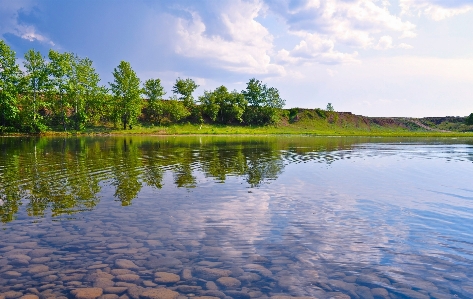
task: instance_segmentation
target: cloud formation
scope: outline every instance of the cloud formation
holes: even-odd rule
[[[54,47],[54,43],[46,36],[38,32],[35,27],[31,25],[27,25],[19,22],[19,13],[29,13],[31,9],[34,5],[33,1],[29,0],[17,0],[15,1],[2,1],[0,8],[0,36],[4,36],[6,34],[12,34],[23,39],[30,41],[37,41],[48,44]]]
[[[400,6],[404,14],[410,14],[425,15],[429,17],[434,20],[438,21],[461,14],[468,12],[473,10],[473,1],[469,0],[400,0]]]

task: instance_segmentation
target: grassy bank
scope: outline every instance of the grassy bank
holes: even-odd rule
[[[473,137],[473,132],[447,132],[425,131],[411,131],[404,129],[391,129],[382,127],[376,128],[371,128],[371,130],[356,128],[341,128],[335,127],[331,128],[286,126],[264,126],[260,127],[238,126],[230,126],[206,124],[201,125],[187,124],[179,124],[181,125],[162,126],[136,127],[130,130],[123,130],[103,127],[97,128],[89,128],[83,131],[70,131],[66,132],[56,131],[43,132],[40,136],[69,136],[82,135],[86,136],[95,135],[306,135],[329,136],[367,136],[400,137]],[[8,134],[11,136],[24,136],[28,134]]]
[[[318,109],[305,109],[295,108],[286,110],[276,125],[262,126],[234,125],[222,125],[209,123],[197,124],[172,124],[164,126],[138,125],[129,131],[114,127],[112,124],[103,124],[99,126],[89,127],[82,131],[50,131],[41,133],[40,135],[47,136],[82,135],[178,135],[288,135],[348,136],[375,136],[398,137],[473,137],[473,126],[465,125],[464,119],[459,117],[415,118],[397,118],[367,117],[346,112],[329,112]],[[28,134],[9,134],[23,136]]]

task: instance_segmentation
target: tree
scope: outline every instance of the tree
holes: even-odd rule
[[[121,121],[125,130],[126,130],[127,124],[131,129],[141,112],[142,102],[140,95],[141,95],[142,91],[140,87],[140,80],[131,67],[130,62],[121,61],[118,67],[114,69],[113,74],[114,78],[114,82],[110,84],[114,99],[114,117],[115,121]]]
[[[101,105],[104,96],[106,92],[106,88],[99,86],[100,78],[92,64],[93,62],[88,58],[80,59],[82,58],[75,57],[74,64],[73,63],[75,80],[71,81],[77,84],[74,88],[75,89],[74,106],[74,122],[76,130],[80,130],[83,129],[91,114],[95,113],[99,110],[97,106]]]
[[[465,123],[465,124],[469,125],[473,125],[473,113],[472,113],[466,118]]]
[[[243,117],[247,123],[260,124],[260,125],[274,123],[278,120],[279,110],[284,107],[285,101],[280,97],[278,89],[272,87],[268,87],[260,81],[254,78],[252,78],[247,84],[247,88],[241,92],[249,104],[249,106],[245,111]]]
[[[48,56],[51,62],[48,65],[48,73],[50,77],[52,85],[52,89],[50,93],[51,106],[54,107],[55,112],[59,115],[64,131],[67,131],[67,119],[69,111],[71,107],[71,103],[70,99],[75,97],[76,89],[75,90],[76,85],[73,81],[73,63],[74,55],[71,53],[60,53],[50,49]]]
[[[144,93],[148,98],[148,105],[147,107],[148,117],[151,121],[156,120],[160,122],[163,114],[163,105],[162,101],[163,101],[162,97],[166,94],[162,85],[160,79],[150,79],[145,81],[144,86]]]
[[[326,107],[326,111],[328,111],[333,112],[334,110],[334,108],[331,103],[328,103]]]
[[[205,91],[203,96],[199,97],[203,112],[213,121],[217,121],[223,123],[230,123],[234,121],[242,122],[242,116],[247,106],[247,102],[242,94],[235,91],[230,93],[225,86],[221,86],[212,91]]]
[[[192,79],[188,78],[189,79],[185,79],[177,78],[172,90],[174,94],[176,94],[180,95],[179,100],[183,101],[185,106],[189,108],[190,107],[195,104],[194,101],[192,94],[199,86]]]
[[[18,96],[22,77],[22,73],[16,62],[16,53],[2,40],[0,40],[0,125],[4,127],[9,126],[16,126],[15,122],[17,119],[19,111],[18,104]]]
[[[44,58],[39,51],[35,51],[31,49],[24,55],[24,67],[26,71],[24,76],[25,84],[24,92],[25,107],[25,115],[24,124],[31,126],[30,128],[35,131],[41,131],[47,128],[42,122],[42,118],[38,111],[42,105],[44,107],[44,99],[48,84],[48,67]]]

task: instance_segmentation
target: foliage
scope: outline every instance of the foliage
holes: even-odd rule
[[[326,111],[333,112],[334,110],[334,108],[331,103],[328,103],[326,107]]]
[[[114,82],[110,84],[114,102],[113,105],[113,113],[115,122],[122,122],[124,130],[129,126],[131,130],[133,124],[137,121],[138,116],[141,114],[142,100],[140,96],[142,91],[140,87],[140,81],[136,74],[131,67],[130,63],[123,61],[121,61],[118,67],[114,69],[113,74],[114,78]]]
[[[22,73],[16,62],[16,53],[2,40],[0,40],[0,126],[5,128],[17,126],[18,114],[19,114],[18,97],[21,86],[22,77]]]
[[[200,104],[205,115],[209,117],[212,121],[222,123],[242,122],[242,116],[247,106],[247,102],[242,94],[236,91],[228,92],[228,90],[225,86],[221,86],[212,91],[205,91],[203,96],[199,97]]]
[[[469,125],[473,125],[473,113],[472,113],[466,118],[465,123],[465,124]]]
[[[277,89],[273,87],[267,87],[267,85],[256,79],[252,78],[247,84],[247,89],[242,91],[242,93],[249,104],[248,108],[245,111],[243,118],[246,123],[260,125],[276,123],[279,118],[280,110],[284,107],[285,101],[281,98]]]
[[[147,108],[147,112],[148,120],[153,123],[160,123],[163,115],[163,108],[162,98],[166,93],[161,83],[161,79],[150,79],[145,81],[144,86],[143,93],[148,97]]]
[[[195,83],[195,81],[189,78],[185,79],[181,79],[180,76],[176,81],[173,87],[172,92],[176,95],[180,95],[179,100],[183,101],[186,107],[190,107],[195,104],[194,99],[192,93],[200,86]]]

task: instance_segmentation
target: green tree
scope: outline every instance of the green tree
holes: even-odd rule
[[[228,92],[228,90],[225,86],[221,86],[213,91],[205,91],[203,96],[199,98],[203,112],[213,121],[217,121],[223,123],[230,123],[236,121],[242,122],[242,116],[247,106],[247,102],[242,94],[236,91]]]
[[[39,109],[45,106],[44,100],[48,85],[48,67],[44,58],[39,51],[35,51],[31,49],[24,55],[24,67],[26,71],[24,78],[25,82],[24,93],[24,101],[25,107],[23,114],[25,115],[23,124],[30,128],[29,129],[37,132],[45,130],[47,127],[43,122],[43,118],[38,112]]]
[[[121,61],[118,67],[114,69],[113,74],[114,78],[114,82],[110,84],[114,99],[114,118],[116,122],[120,120],[123,125],[123,127],[126,131],[127,124],[131,129],[141,112],[142,104],[141,96],[142,90],[140,87],[140,80],[135,73],[128,62]]]
[[[22,73],[16,61],[16,53],[2,40],[0,40],[0,125],[4,127],[10,126],[13,127],[17,125],[19,111],[18,104],[18,97],[21,86]]]
[[[59,118],[65,132],[67,129],[67,119],[71,108],[71,98],[75,98],[76,91],[75,87],[77,86],[73,80],[73,65],[74,55],[71,53],[60,53],[51,49],[48,55],[50,62],[48,65],[48,72],[52,84],[52,88],[49,94],[50,106],[54,107],[55,113]]]
[[[163,114],[163,97],[166,93],[163,86],[161,84],[161,79],[150,79],[145,81],[144,86],[144,93],[148,98],[148,102],[147,109],[148,119],[152,122],[161,122]]]
[[[74,105],[74,122],[76,130],[82,130],[91,115],[95,113],[99,110],[97,106],[101,104],[106,92],[106,88],[102,86],[99,86],[100,78],[92,64],[94,63],[88,58],[81,59],[75,56],[74,65],[74,78],[71,83],[75,83],[74,90],[75,90],[73,103]]]
[[[244,117],[245,122],[249,123],[262,125],[266,124],[275,123],[278,119],[280,110],[284,107],[285,101],[280,97],[278,89],[269,86],[254,78],[252,78],[247,84],[247,88],[241,92],[249,104],[249,106],[245,111]]]
[[[472,113],[466,118],[465,123],[465,124],[469,125],[473,125],[473,113]]]
[[[328,111],[333,112],[334,110],[334,108],[331,103],[328,103],[326,107],[326,111]]]
[[[176,94],[180,95],[179,100],[183,101],[186,107],[190,107],[194,105],[195,103],[192,94],[192,93],[200,86],[195,83],[195,81],[189,78],[185,79],[177,78],[172,90],[174,94]]]

